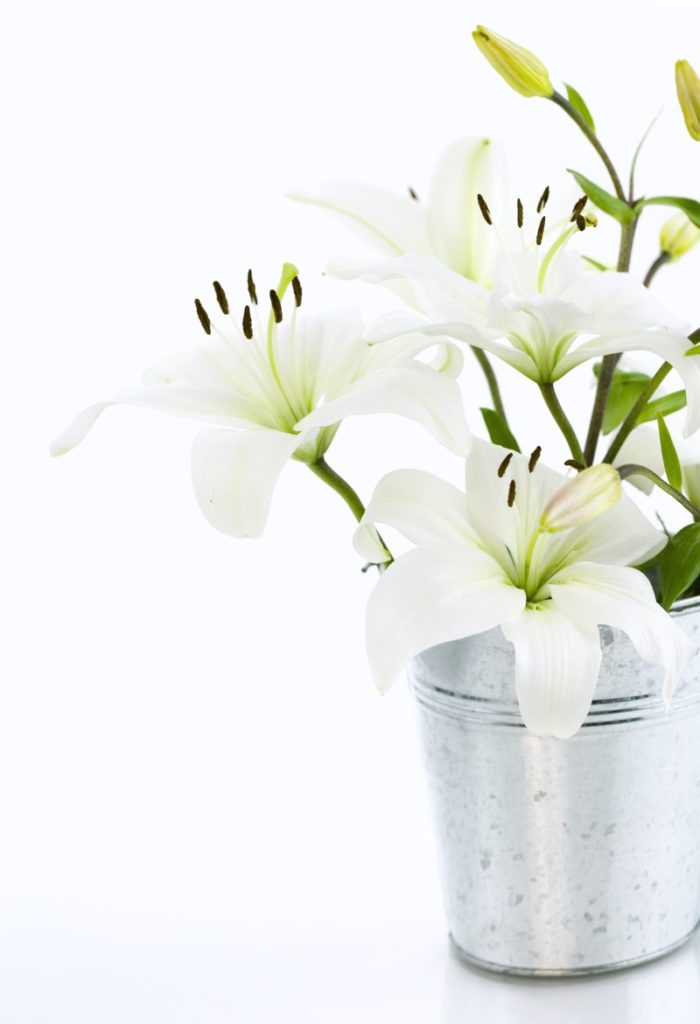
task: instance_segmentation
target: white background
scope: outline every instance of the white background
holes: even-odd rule
[[[617,160],[625,163],[652,115],[666,107],[639,167],[641,189],[696,194],[698,147],[686,136],[673,95],[673,61],[684,56],[700,66],[700,13],[695,5],[666,3],[594,4],[361,0],[352,3],[82,2],[12,4],[3,34],[3,270],[6,370],[1,379],[3,427],[3,676],[0,706],[0,1023],[5,1024],[217,1024],[225,1022],[344,1022],[573,1021],[658,1022],[672,986],[677,1024],[700,1016],[700,947],[692,945],[660,965],[590,984],[537,986],[502,982],[466,971],[448,956],[413,710],[402,684],[382,700],[373,691],[363,654],[362,617],[369,586],[349,545],[352,523],[348,510],[299,464],[284,470],[265,537],[257,543],[234,542],[210,530],[196,508],[187,472],[193,425],[130,409],[110,410],[80,449],[52,463],[47,443],[81,407],[131,384],[159,354],[199,341],[192,303],[218,277],[241,304],[248,265],[269,288],[286,258],[299,264],[309,307],[361,301],[372,312],[388,302],[364,287],[321,280],[327,257],[361,251],[342,226],[282,198],[286,189],[335,177],[425,193],[442,146],[463,134],[487,134],[508,143],[513,191],[535,199],[546,182],[557,196],[575,195],[563,169],[573,165],[605,184],[593,153],[552,104],[520,98],[495,77],[468,37],[479,20],[528,45],[545,60],[556,82],[570,81],[584,93]],[[415,426],[377,419],[345,425],[329,458],[366,496],[381,473],[395,466],[420,464],[459,479],[460,466]],[[517,382],[513,410],[525,446],[543,442],[550,462],[562,457],[526,383]],[[697,319],[698,251],[680,268],[659,275],[659,292],[688,319]],[[591,394],[586,370],[561,389],[580,427]],[[634,266],[640,274],[653,257],[662,210],[646,217]],[[468,363],[471,410],[484,394]],[[614,236],[600,232],[601,253]]]

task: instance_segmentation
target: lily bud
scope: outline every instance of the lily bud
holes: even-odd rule
[[[660,245],[661,251],[668,254],[672,260],[676,260],[688,252],[700,239],[700,228],[693,224],[683,212],[679,212],[666,221],[660,232]]]
[[[523,96],[548,98],[553,95],[554,90],[546,67],[533,53],[504,37],[494,33],[479,24],[472,36],[478,47],[494,68],[511,87]]]
[[[619,473],[610,465],[602,463],[583,470],[576,477],[565,484],[551,497],[544,510],[540,522],[540,531],[552,533],[571,529],[584,525],[597,517],[615,505],[621,496],[621,483]]]
[[[700,142],[700,80],[692,66],[687,60],[678,60],[675,66],[675,74],[677,94],[687,129],[693,139]]]

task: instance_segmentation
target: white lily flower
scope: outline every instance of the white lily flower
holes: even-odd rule
[[[490,285],[497,249],[497,240],[479,214],[476,202],[477,193],[486,193],[498,201],[504,191],[505,180],[504,159],[500,146],[487,138],[466,138],[454,142],[443,152],[434,171],[426,204],[411,195],[403,196],[379,188],[351,183],[330,183],[289,193],[289,198],[330,210],[346,219],[387,258],[409,253],[433,257],[442,262],[457,274],[485,285]]]
[[[428,321],[423,330],[452,337],[491,352],[537,383],[555,382],[585,361],[610,354],[639,350],[649,351],[668,361],[679,372],[688,395],[685,436],[700,428],[700,358],[687,355],[689,326],[675,319],[640,282],[627,273],[587,271],[580,255],[566,250],[565,243],[578,229],[575,225],[566,229],[547,249],[537,244],[518,253],[504,252],[497,263],[493,292],[464,278],[436,260],[425,256],[405,255],[381,265],[357,265],[353,268],[333,270],[337,277],[361,279],[371,283],[408,282]]]
[[[545,466],[496,446],[475,440],[466,463],[466,493],[426,472],[405,469],[388,474],[377,486],[356,536],[356,547],[367,558],[387,557],[377,549],[375,522],[396,528],[417,547],[398,558],[381,577],[371,596],[367,612],[367,642],[370,662],[378,688],[387,690],[404,664],[425,648],[499,627],[515,648],[515,686],[524,722],[535,734],[568,737],[578,730],[590,708],[601,660],[598,624],[607,624],[626,632],[642,659],[664,668],[663,693],[669,701],[692,644],[657,602],[646,576],[628,565],[641,563],[663,548],[665,539],[626,496],[594,519],[562,533],[543,530],[543,515],[554,494],[571,482]]]
[[[192,454],[192,478],[198,503],[207,520],[220,531],[238,537],[259,537],[265,525],[277,476],[290,457],[312,465],[324,455],[340,423],[347,416],[375,413],[396,413],[421,423],[451,450],[464,455],[468,448],[469,436],[458,386],[453,377],[461,367],[461,351],[449,341],[439,345],[438,361],[431,366],[415,358],[432,344],[423,334],[387,345],[371,345],[363,339],[365,328],[358,310],[343,310],[312,317],[296,316],[302,293],[295,270],[289,264],[280,292],[291,282],[296,300],[291,315],[284,315],[278,292],[270,292],[272,311],[266,328],[257,316],[257,294],[251,274],[248,279],[251,304],[245,307],[242,331],[231,317],[222,331],[213,326],[199,299],[195,305],[206,335],[196,350],[167,358],[162,365],[145,372],[143,387],[129,389],[85,409],[53,443],[50,452],[59,456],[78,445],[107,406],[116,404],[136,405],[206,421],[217,426],[195,437]],[[223,314],[230,314],[227,297],[218,282],[214,288]]]

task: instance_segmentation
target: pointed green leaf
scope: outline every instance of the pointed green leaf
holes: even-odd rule
[[[614,268],[607,266],[595,259],[584,254],[581,254],[583,260],[585,261],[595,269],[599,271],[606,271]]]
[[[666,610],[694,584],[700,572],[700,523],[693,523],[682,529],[670,539],[660,557],[661,587],[662,604]]]
[[[481,408],[481,413],[492,444],[493,443],[520,453],[521,450],[505,419],[497,412],[489,408]]]
[[[595,124],[593,118],[587,105],[578,91],[571,85],[564,83],[566,90],[569,102],[581,117],[590,129],[595,133]]]
[[[687,405],[687,399],[685,390],[680,390],[647,403],[637,419],[637,423],[639,424],[655,420],[657,415],[667,416],[683,408]]]
[[[632,208],[625,202],[596,184],[581,174],[569,168],[568,170],[585,193],[599,209],[608,214],[622,224],[628,224],[634,221],[637,215],[637,208]]]
[[[677,208],[684,212],[694,225],[700,228],[700,202],[689,198],[668,196],[660,196],[641,199],[637,204],[637,208],[652,205],[658,205],[669,206]]]
[[[669,431],[662,416],[657,413],[657,423],[662,456],[665,470],[668,481],[672,487],[680,490],[682,486],[682,471],[679,457]]]

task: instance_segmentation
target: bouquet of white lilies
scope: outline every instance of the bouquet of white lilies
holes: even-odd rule
[[[664,670],[664,697],[669,702],[692,645],[668,612],[675,600],[695,594],[700,570],[700,447],[691,440],[700,426],[700,332],[665,310],[649,289],[659,269],[680,259],[700,238],[700,202],[683,196],[635,196],[636,152],[626,187],[599,138],[590,111],[576,89],[555,90],[545,67],[532,53],[480,26],[473,34],[477,46],[505,81],[522,96],[549,99],[576,123],[604,164],[607,188],[571,171],[581,194],[569,209],[557,211],[548,187],[532,205],[505,195],[501,150],[489,139],[464,140],[450,146],[439,161],[427,202],[362,185],[332,184],[293,193],[292,199],[327,209],[356,227],[376,246],[377,259],[328,267],[334,276],[390,286],[404,308],[367,323],[355,308],[308,314],[297,268],[285,263],[278,286],[263,296],[249,271],[243,301],[213,283],[216,312],[197,298],[195,308],[204,336],[192,351],[173,355],[145,373],[142,385],[85,409],[52,444],[53,455],[75,448],[107,406],[117,403],[150,407],[208,423],[192,444],[192,478],[199,507],[213,527],[234,537],[258,537],[264,529],[277,478],[289,458],[305,464],[344,499],[358,522],[353,544],[363,560],[381,570],[367,607],[367,646],[377,687],[387,689],[410,658],[429,647],[499,627],[515,649],[515,689],[525,724],[538,735],[572,736],[588,714],[601,664],[600,624],[625,631],[642,659]],[[397,469],[379,481],[366,506],[348,482],[325,459],[343,418],[389,412],[418,421],[465,464],[463,490],[423,470]],[[571,453],[560,473],[545,465],[541,449],[520,453],[517,422],[507,414],[496,371],[499,359],[530,379]],[[651,204],[675,208],[661,233],[659,253],[642,281],[629,273],[634,240],[643,212]],[[579,436],[557,394],[557,382],[586,362],[595,387],[587,432]],[[488,440],[471,437],[458,378],[470,349],[484,373],[491,405],[481,411]],[[690,522],[673,535],[648,519],[622,481],[648,491],[659,489],[680,503]],[[621,242],[614,270],[582,254],[581,241],[603,216],[618,223]],[[688,133],[700,142],[700,81],[687,61],[677,62],[676,89]],[[622,355],[642,351],[659,358],[655,373],[641,373]],[[410,548],[394,559],[380,529],[402,534]],[[683,439],[665,418],[683,410]],[[671,372],[680,378],[676,391],[661,387]]]

